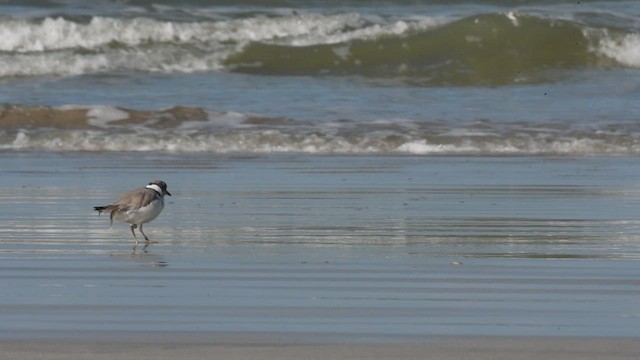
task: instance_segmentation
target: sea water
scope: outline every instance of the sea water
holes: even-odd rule
[[[302,1],[266,2],[145,2],[87,3],[76,1],[9,2],[0,4],[0,102],[2,106],[0,148],[7,150],[86,151],[145,151],[229,153],[541,155],[635,155],[638,151],[638,100],[637,69],[640,65],[638,23],[639,4],[627,1],[602,2],[490,1],[455,3],[435,1],[331,2]]]

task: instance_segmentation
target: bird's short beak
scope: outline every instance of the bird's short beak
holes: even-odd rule
[[[165,189],[165,194],[171,196],[171,194],[166,190]]]

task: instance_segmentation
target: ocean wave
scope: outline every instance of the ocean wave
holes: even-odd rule
[[[610,36],[604,37],[600,44],[599,48],[597,50],[608,57],[616,60],[620,64],[634,68],[640,68],[640,34],[624,34],[626,35]]]
[[[0,149],[7,151],[129,151],[235,153],[266,154],[271,153],[347,154],[469,155],[473,156],[514,155],[557,155],[582,156],[640,155],[640,125],[633,123],[611,123],[586,127],[566,125],[533,123],[473,122],[454,126],[441,121],[392,119],[372,121],[334,121],[316,122],[282,118],[273,118],[237,113],[224,113],[201,108],[179,107],[150,111],[124,109],[107,106],[80,107],[68,106],[59,108],[43,107],[4,106],[0,112]]]
[[[387,78],[397,78],[416,85],[492,85],[546,82],[557,76],[557,70],[575,70],[595,68],[640,67],[640,35],[617,30],[594,28],[568,19],[554,19],[512,12],[474,15],[424,30],[410,30],[396,36],[382,36],[371,39],[360,39],[338,44],[323,44],[300,46],[254,42],[226,58],[225,65],[235,71],[254,74],[277,75],[358,75]]]
[[[398,17],[349,13],[291,13],[285,14],[255,14],[249,17],[186,21],[166,20],[142,17],[120,18],[101,16],[72,18],[56,17],[29,19],[0,18],[0,77],[69,76],[109,71],[127,71],[177,73],[226,71],[270,75],[356,75],[378,78],[395,78],[420,85],[462,85],[528,83],[552,80],[548,70],[570,70],[604,67],[640,67],[640,35],[632,29],[613,28],[591,25],[582,21],[514,12],[487,13],[459,18],[422,16]]]
[[[0,21],[0,50],[10,52],[39,52],[64,49],[96,49],[123,46],[132,47],[156,43],[166,43],[200,45],[205,48],[227,42],[241,43],[250,41],[257,42],[280,40],[290,42],[292,46],[346,41],[352,39],[388,33],[400,33],[410,27],[401,21],[386,25],[372,24],[364,16],[354,13],[325,15],[317,14],[301,14],[273,17],[263,15],[247,18],[213,21],[184,22],[160,20],[140,17],[130,18],[91,17],[87,23],[61,17],[32,20],[16,20],[10,19]]]

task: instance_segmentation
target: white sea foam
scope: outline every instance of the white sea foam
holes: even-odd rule
[[[89,108],[87,112],[88,123],[93,126],[107,128],[110,122],[114,121],[127,119],[129,117],[129,113],[112,106],[98,105]]]
[[[426,17],[408,22],[401,20],[384,23],[371,23],[364,16],[354,13],[337,14],[291,14],[284,16],[255,16],[250,18],[192,22],[166,21],[148,18],[125,18],[93,17],[87,24],[59,17],[55,18],[48,17],[41,20],[11,19],[0,19],[0,77],[16,76],[75,75],[105,71],[122,70],[161,72],[182,72],[217,71],[224,69],[224,61],[228,56],[241,50],[244,45],[250,42],[267,42],[298,46],[339,43],[355,39],[363,39],[388,34],[399,34],[412,30],[440,25],[445,20]]]
[[[456,146],[452,144],[429,144],[426,140],[422,139],[420,140],[410,141],[403,144],[398,147],[397,151],[404,153],[420,155],[456,153],[463,153],[465,152],[472,153],[474,149],[467,146],[463,147]]]
[[[508,11],[510,12],[506,12],[505,15],[511,22],[513,26],[517,27],[520,25],[518,17],[518,14],[512,11]]]
[[[14,140],[10,143],[2,146],[3,149],[20,150],[25,149],[29,149],[30,147],[30,142],[27,134],[24,130],[20,130],[16,135]]]
[[[176,47],[158,47],[149,49],[116,49],[104,53],[90,54],[79,54],[70,50],[51,53],[19,54],[0,54],[0,77],[17,76],[64,75],[77,75],[114,70],[125,70],[159,72],[177,72],[215,71],[223,68],[221,61],[225,56],[225,52],[201,54],[187,53]]]
[[[308,121],[187,107],[162,108],[155,110],[134,110],[105,105],[83,106],[68,105],[59,107],[40,107],[6,106],[3,111],[3,119],[13,119],[0,129],[0,149],[10,150],[81,151],[149,151],[172,152],[247,153],[369,154],[453,155],[536,155],[544,154],[567,155],[640,155],[640,126],[632,122],[566,126],[558,127],[554,124],[531,123],[477,122],[451,124],[407,119],[382,119],[366,121]],[[17,117],[24,117],[25,121],[23,126]]]
[[[145,151],[168,152],[204,152],[221,154],[236,153],[266,154],[273,153],[340,154],[400,154],[423,155],[539,155],[544,154],[582,156],[636,155],[640,153],[640,147],[632,142],[611,143],[598,138],[575,138],[561,137],[550,140],[526,137],[485,140],[469,139],[454,139],[450,141],[432,141],[396,135],[405,139],[399,141],[388,133],[381,132],[352,136],[316,132],[295,133],[275,129],[239,128],[230,129],[223,128],[212,131],[195,131],[191,129],[183,131],[163,132],[152,131],[143,135],[137,131],[65,130],[49,130],[45,132],[23,130],[17,131],[12,139],[5,134],[0,137],[0,149],[9,150],[72,151]]]
[[[0,38],[4,38],[0,45],[0,50],[20,52],[39,52],[43,51],[76,48],[92,49],[114,43],[118,43],[129,46],[137,46],[144,42],[183,42],[195,39],[203,40],[209,37],[208,32],[209,28],[199,23],[189,23],[183,24],[171,22],[163,22],[151,19],[142,18],[132,19],[122,19],[99,17],[95,17],[87,24],[78,23],[62,18],[46,18],[40,22],[36,22],[24,20],[7,20],[0,22]]]
[[[614,39],[610,36],[605,36],[603,40],[600,43],[599,51],[609,57],[624,65],[632,67],[640,67],[640,34],[628,34],[618,40]]]
[[[10,52],[38,52],[65,49],[91,49],[118,44],[125,46],[137,46],[150,43],[184,43],[205,45],[210,43],[282,40],[291,45],[305,45],[323,43],[336,43],[351,39],[388,34],[399,34],[411,29],[432,27],[444,22],[443,18],[424,18],[410,24],[404,21],[398,21],[387,24],[369,24],[362,15],[354,13],[328,15],[318,14],[300,14],[277,17],[256,16],[252,18],[202,22],[186,22],[164,21],[147,18],[123,18],[93,17],[89,23],[80,23],[62,18],[46,18],[40,21],[5,19],[0,21],[0,50]]]

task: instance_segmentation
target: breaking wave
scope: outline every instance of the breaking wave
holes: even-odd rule
[[[263,14],[234,18],[200,18],[183,21],[141,17],[82,16],[27,19],[0,17],[0,77],[67,76],[115,71],[175,73],[226,71],[270,75],[355,75],[377,78],[395,78],[420,85],[462,85],[528,83],[552,80],[547,70],[569,70],[604,67],[640,67],[640,35],[635,30],[603,25],[595,20],[557,19],[539,15],[512,12],[480,14],[461,18],[416,16],[402,18],[354,13],[338,13],[332,14],[291,12],[286,14]],[[600,14],[590,14],[589,19],[597,18]]]
[[[537,123],[507,123],[487,121],[477,121],[453,126],[443,121],[398,119],[371,121],[340,121],[312,122],[281,118],[271,118],[235,113],[223,113],[201,108],[181,107],[151,111],[132,110],[105,106],[83,107],[40,107],[6,106],[0,108],[0,149],[7,151],[134,151],[232,153],[266,154],[272,153],[345,154],[477,155],[556,155],[585,156],[640,155],[640,123],[613,123],[586,126]]]

